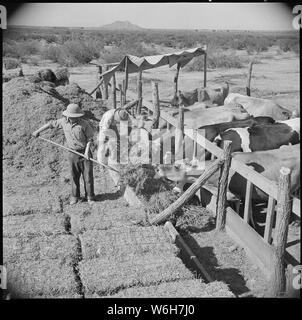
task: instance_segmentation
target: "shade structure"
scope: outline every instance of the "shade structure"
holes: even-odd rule
[[[168,64],[170,68],[171,67],[176,64],[179,64],[181,68],[191,61],[194,57],[205,54],[206,50],[206,46],[202,46],[204,47],[199,47],[185,50],[173,53],[158,55],[139,57],[131,55],[127,55],[115,66],[101,75],[103,78],[106,85],[109,83],[113,74],[118,71],[124,71],[127,64],[127,69],[128,73],[136,73],[140,71],[146,70],[163,66]]]

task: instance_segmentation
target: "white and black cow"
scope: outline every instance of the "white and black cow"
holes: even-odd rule
[[[293,113],[289,110],[281,106],[277,103],[271,100],[267,99],[257,98],[243,95],[236,93],[230,93],[226,98],[224,102],[225,106],[229,105],[238,104],[242,105],[245,110],[250,114],[254,116],[267,116],[271,117],[276,120],[286,120],[292,117]],[[294,115],[297,116],[299,112],[295,111]]]
[[[296,144],[300,142],[300,118],[296,118],[289,120],[266,125],[257,125],[252,127],[242,128],[231,128],[221,133],[215,140],[218,146],[222,148],[223,141],[228,140],[232,141],[231,152],[239,151],[248,152],[256,151],[278,149],[281,145]]]

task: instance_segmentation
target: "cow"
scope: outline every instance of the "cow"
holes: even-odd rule
[[[231,148],[231,152],[240,151],[247,152],[276,149],[283,145],[294,144],[298,144],[300,140],[299,134],[300,132],[300,118],[295,118],[288,122],[284,121],[284,122],[265,125],[257,125],[252,127],[242,128],[231,128],[221,133],[216,139],[217,146],[221,147],[224,140],[230,140],[232,143]]]
[[[251,118],[241,120],[237,120],[229,122],[219,123],[210,125],[202,126],[198,129],[200,133],[204,135],[206,139],[212,142],[222,133],[227,130],[233,128],[239,128],[252,127],[256,125],[262,125],[271,124],[275,123],[275,120],[270,117],[252,117],[254,116],[250,117]]]
[[[275,120],[285,120],[289,119],[293,115],[291,111],[281,106],[277,103],[271,100],[252,97],[243,95],[236,93],[230,93],[226,98],[224,102],[225,106],[229,105],[232,106],[232,104],[237,103],[241,104],[246,111],[250,114],[254,116],[267,116],[271,117]]]
[[[178,106],[180,103],[186,107],[190,106],[198,102],[204,102],[206,107],[215,106],[219,106],[223,105],[224,101],[227,96],[229,92],[229,86],[227,82],[224,86],[216,88],[202,87],[204,88],[197,88],[191,91],[185,91],[183,92],[179,90],[178,92],[178,96],[175,96],[171,101],[171,106]]]
[[[195,108],[191,110],[185,110],[184,115],[184,123],[187,128],[197,129],[203,126],[209,125],[226,122],[229,122],[237,120],[242,120],[250,118],[250,115],[239,105],[231,107],[220,106],[218,107],[206,109],[202,108],[198,108],[198,103]],[[178,111],[172,114],[177,115]]]
[[[256,171],[277,185],[280,174],[281,167],[288,167],[291,171],[291,193],[294,194],[300,187],[300,144],[290,146],[286,145],[278,149],[262,151],[258,151],[249,153],[236,152],[232,154],[232,158],[237,160],[251,167]],[[246,187],[246,180],[241,175],[230,170],[229,181],[229,190],[238,197],[242,199],[245,197]],[[252,199],[256,201],[268,201],[268,195],[256,187],[253,190]],[[209,179],[209,183],[217,185],[218,181],[218,174],[215,175]]]

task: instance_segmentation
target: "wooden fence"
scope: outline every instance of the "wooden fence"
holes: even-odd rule
[[[230,168],[245,178],[247,184],[245,197],[243,219],[230,207],[226,208],[225,228],[227,233],[239,244],[244,248],[247,254],[254,263],[260,267],[260,268],[268,278],[276,278],[276,262],[277,248],[283,246],[273,241],[272,235],[273,223],[275,216],[275,209],[282,205],[280,198],[280,190],[278,190],[278,184],[268,179],[245,164],[237,160],[232,158]],[[251,210],[252,192],[254,187],[258,188],[268,195],[268,199],[267,212],[264,233],[263,237],[254,230],[248,223],[251,215]],[[223,150],[218,147],[199,133],[190,129],[184,128],[184,134],[191,138],[195,143],[204,148],[220,160],[223,156]],[[167,127],[179,127],[178,120],[161,110],[160,115],[161,119],[167,122]],[[290,212],[288,215],[292,212],[300,218],[300,199],[291,196],[290,203]],[[284,247],[285,254],[282,256],[288,264],[296,264],[301,262],[296,261],[286,252]],[[141,104],[152,112],[154,107],[152,103],[143,99]],[[138,98],[134,93],[129,92],[129,98]],[[281,231],[287,235],[288,229],[288,225],[284,224],[285,230]],[[217,210],[217,201],[214,201],[215,205],[212,210]],[[280,223],[277,218],[276,230]],[[214,199],[217,200],[217,195],[214,194]],[[282,215],[278,211],[277,217]],[[280,293],[280,288],[285,286],[279,286],[279,295]],[[275,231],[276,236],[273,238],[279,238]],[[273,295],[278,295],[277,290]],[[276,284],[271,287],[276,288]],[[277,282],[273,279],[273,283]]]
[[[231,237],[244,248],[249,257],[257,264],[269,278],[274,274],[274,279],[277,277],[276,265],[282,265],[282,263],[276,263],[277,256],[284,258],[280,252],[285,251],[285,244],[276,243],[272,236],[273,224],[275,217],[275,211],[276,205],[289,208],[288,217],[291,211],[300,218],[300,200],[292,196],[290,200],[291,206],[286,206],[280,202],[280,191],[277,184],[271,181],[240,161],[231,158],[230,168],[242,176],[246,181],[246,191],[244,205],[243,220],[232,208],[227,207],[225,211],[225,216],[220,223]],[[268,195],[267,213],[263,238],[249,225],[251,214],[252,193],[255,186]],[[158,111],[159,107],[157,103],[147,101],[142,98],[142,75],[138,73],[137,94],[127,90],[128,86],[128,74],[126,67],[125,74],[125,78],[123,85],[119,85],[119,89],[121,96],[121,107],[126,103],[126,90],[129,100],[137,100],[136,112],[132,113],[140,113],[143,106],[147,108],[149,116],[152,112],[158,119]],[[181,129],[183,133],[193,140],[195,151],[197,144],[211,153],[213,158],[224,159],[224,151],[208,140],[198,132],[183,127]],[[179,129],[179,121],[161,109],[159,117],[167,123],[167,128],[175,127]],[[285,238],[279,237],[284,242],[286,238],[288,230],[288,224],[283,223],[283,228],[279,228],[281,222],[277,220],[276,228],[281,230],[286,234]],[[116,97],[115,80],[114,78],[112,99],[116,108]],[[216,197],[215,206],[210,209],[217,211],[218,197],[217,193],[212,196]],[[282,286],[272,285],[275,289],[275,296],[280,291]],[[277,216],[282,216],[283,212],[279,212]],[[153,97],[153,100],[159,101],[160,100]],[[278,239],[278,234],[274,238]],[[272,283],[276,283],[275,279]],[[158,86],[154,85],[155,89]],[[278,208],[277,212],[281,211]]]

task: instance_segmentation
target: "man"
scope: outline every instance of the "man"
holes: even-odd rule
[[[110,161],[117,161],[118,142],[119,132],[117,125],[121,121],[128,121],[128,126],[132,125],[131,124],[131,120],[127,111],[123,109],[120,108],[116,109],[111,109],[104,113],[101,120],[99,124],[99,131],[98,144],[97,159],[99,162],[106,163],[108,162],[107,153],[110,152]]]
[[[80,198],[80,176],[83,175],[85,194],[85,199],[87,199],[89,204],[94,202],[93,163],[87,159],[93,156],[89,148],[93,142],[93,130],[90,124],[87,120],[83,119],[84,113],[77,104],[69,104],[63,114],[64,117],[49,122],[34,132],[32,136],[37,137],[43,131],[49,128],[54,129],[62,128],[63,130],[68,148],[69,148],[78,152],[84,154],[84,158],[74,153],[70,152],[68,157],[70,165],[71,175],[71,190],[72,194],[70,204],[72,205],[78,202]]]

